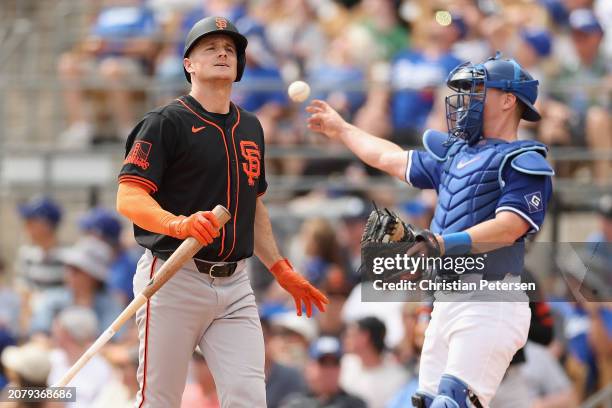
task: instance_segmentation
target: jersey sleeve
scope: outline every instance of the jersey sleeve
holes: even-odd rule
[[[552,181],[550,176],[542,175],[533,175],[522,173],[508,166],[503,173],[503,179],[505,183],[501,196],[496,209],[496,213],[507,211],[513,212],[529,223],[531,227],[528,233],[533,233],[538,232],[544,221],[547,206],[552,193]]]
[[[408,153],[408,162],[406,172],[406,181],[413,186],[422,189],[435,189],[437,190],[440,180],[441,167],[442,163],[436,160],[426,151],[409,150]]]
[[[176,137],[175,127],[169,119],[158,113],[149,113],[131,132],[126,143],[126,153],[122,168],[119,175],[119,182],[125,181],[136,182],[150,189],[153,193],[157,191],[163,177],[165,169],[172,159]]]

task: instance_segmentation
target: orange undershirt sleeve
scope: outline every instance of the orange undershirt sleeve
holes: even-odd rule
[[[187,217],[184,216],[177,216],[161,208],[161,207],[150,194],[151,190],[147,187],[140,183],[125,181],[120,181],[117,196],[117,211],[129,219],[135,224],[142,228],[151,232],[172,236],[176,238],[184,238],[182,234],[178,234],[176,230],[177,222]]]

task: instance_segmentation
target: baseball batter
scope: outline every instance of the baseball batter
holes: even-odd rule
[[[139,366],[137,375],[140,386],[135,407],[167,408],[180,406],[189,361],[196,346],[200,348],[213,375],[223,407],[265,407],[264,360],[264,343],[254,296],[245,268],[245,259],[255,253],[274,275],[281,286],[294,297],[297,313],[301,315],[303,305],[310,318],[313,304],[323,312],[328,299],[304,279],[278,252],[267,211],[261,199],[267,188],[264,163],[264,137],[261,125],[255,116],[230,102],[233,82],[240,80],[244,69],[247,41],[226,18],[208,17],[196,23],[188,34],[184,51],[184,74],[192,86],[190,94],[148,113],[128,137],[124,164],[119,176],[117,209],[133,222],[136,239],[146,250],[139,262],[134,279],[134,290],[137,294],[184,239],[192,236],[205,246],[136,313],[140,344]],[[232,218],[220,231],[218,222],[209,210],[220,203],[230,211]]]
[[[455,68],[448,76],[447,85],[455,92],[446,98],[448,133],[427,130],[423,137],[425,151],[404,151],[397,145],[369,134],[347,123],[326,102],[315,100],[307,107],[309,128],[341,141],[366,163],[382,170],[418,188],[437,190],[438,198],[434,218],[422,244],[428,256],[469,254],[484,250],[483,244],[494,243],[500,247],[489,260],[483,279],[519,283],[524,259],[523,238],[540,229],[552,188],[551,177],[554,173],[545,158],[547,147],[534,141],[517,141],[517,130],[520,120],[536,121],[541,118],[534,106],[538,83],[513,59],[502,59],[499,54],[480,64],[465,63]],[[495,392],[514,354],[526,341],[531,317],[526,296],[524,302],[435,302],[431,321],[426,332],[419,372],[419,390],[413,398],[415,407],[487,407]],[[455,271],[447,271],[437,279],[452,280],[457,278]]]

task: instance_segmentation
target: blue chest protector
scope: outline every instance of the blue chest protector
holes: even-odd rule
[[[521,173],[540,175],[553,175],[552,170],[545,159],[547,151],[546,145],[533,141],[517,141],[508,143],[500,140],[487,139],[486,143],[469,146],[465,141],[457,139],[453,144],[446,144],[448,134],[429,130],[423,136],[424,145],[428,152],[440,165],[439,185],[437,186],[438,200],[431,226],[432,231],[439,234],[458,232],[495,217],[495,211],[505,185],[502,175],[505,167],[510,165]],[[491,280],[502,279],[507,272],[518,276],[523,270],[524,246],[521,241],[512,246],[499,249],[489,253],[485,277]]]

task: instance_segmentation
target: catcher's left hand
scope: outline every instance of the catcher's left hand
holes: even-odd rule
[[[386,208],[380,210],[376,208],[369,215],[361,240],[362,247],[368,243],[412,242],[414,242],[414,238],[408,225],[394,212]]]
[[[414,243],[407,252],[408,255],[422,255],[434,257],[441,255],[441,249],[435,234],[426,229],[421,229],[413,225],[405,223],[396,213],[386,208],[380,210],[376,208],[369,215],[361,240],[362,247],[368,243],[384,243],[403,242]]]
[[[325,304],[329,303],[328,298],[308,282],[305,278],[295,271],[287,259],[283,259],[275,263],[270,269],[271,273],[274,275],[280,286],[292,295],[294,299],[298,317],[302,315],[302,303],[305,305],[307,317],[311,317],[312,313],[312,302],[321,312],[325,312]]]
[[[419,256],[436,257],[441,255],[441,248],[435,235],[430,231],[425,229],[421,229],[413,225],[405,223],[397,214],[386,208],[380,210],[376,208],[371,213],[365,226],[361,241],[362,249],[370,243],[405,243],[410,244],[406,252],[407,256]],[[417,280],[421,278],[424,270],[410,271],[409,274],[403,273],[396,273],[385,278],[388,279],[393,279],[399,276],[409,277],[409,280]]]

